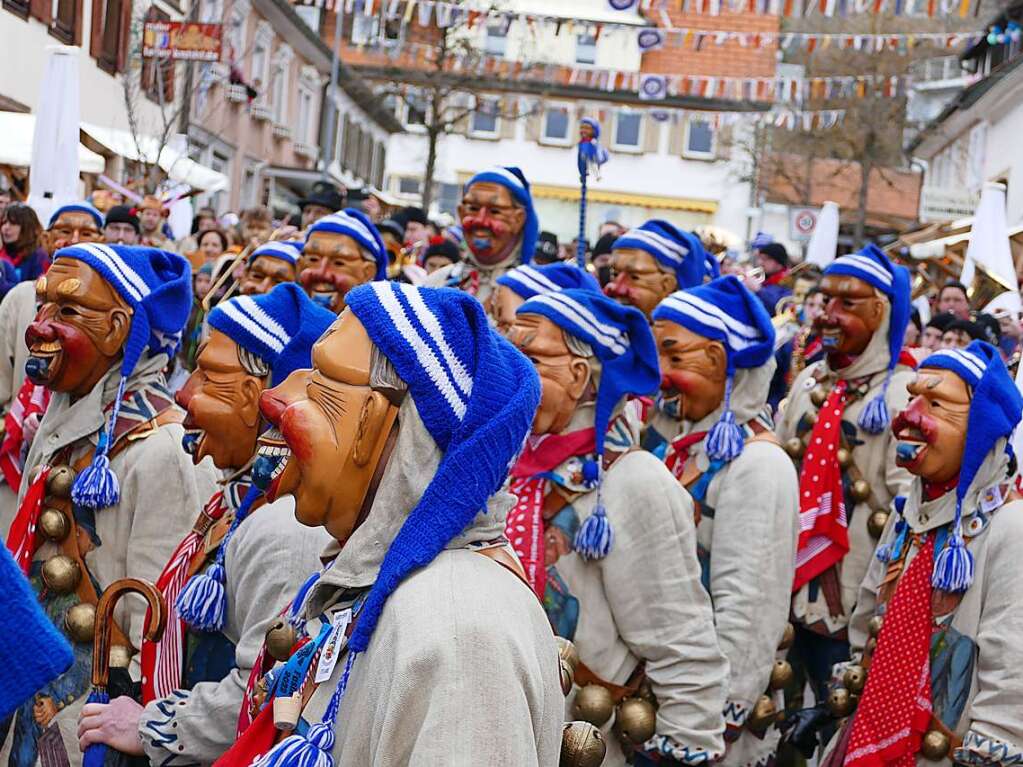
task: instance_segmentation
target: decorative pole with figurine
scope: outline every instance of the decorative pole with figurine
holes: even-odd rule
[[[609,160],[609,152],[599,144],[600,126],[598,122],[591,118],[582,118],[580,122],[577,158],[581,189],[579,223],[579,232],[577,242],[577,265],[585,270],[587,197],[587,180],[588,176],[591,171],[598,180],[600,167]]]

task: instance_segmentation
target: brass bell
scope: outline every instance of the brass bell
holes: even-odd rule
[[[45,467],[42,463],[33,468],[30,473],[28,477],[29,481],[29,485],[34,484]]]
[[[58,594],[66,594],[76,590],[81,578],[81,570],[77,562],[69,556],[62,554],[58,554],[47,560],[42,566],[41,572],[44,583],[50,590]]]
[[[746,727],[755,734],[759,735],[764,733],[774,722],[778,712],[774,702],[768,695],[762,695],[756,702],[752,710],[746,720]]]
[[[638,746],[644,743],[656,734],[656,711],[653,705],[647,701],[640,698],[629,698],[622,701],[617,708],[614,730],[631,745]]]
[[[574,702],[573,711],[574,718],[590,723],[597,727],[603,726],[610,718],[614,710],[614,701],[610,691],[599,685],[591,684],[579,689]]]
[[[889,512],[883,510],[879,510],[872,513],[868,519],[867,524],[869,534],[875,539],[879,539],[884,530],[889,518]]]
[[[874,638],[878,637],[883,625],[884,619],[882,615],[874,615],[868,623],[868,632],[870,637]]]
[[[864,652],[864,657],[872,657],[876,651],[878,639],[874,637],[870,637],[865,645]]]
[[[950,748],[950,740],[948,736],[939,730],[930,730],[924,736],[921,742],[920,752],[930,761],[942,761],[948,756]]]
[[[809,412],[804,415],[804,420],[812,427],[816,425],[819,419],[819,414],[815,412]]]
[[[46,482],[46,487],[49,494],[58,498],[66,499],[70,497],[75,477],[75,472],[70,466],[64,465],[60,465],[52,468]]]
[[[803,455],[804,449],[804,445],[803,440],[797,437],[794,437],[787,440],[784,447],[789,456],[793,459],[799,459]]]
[[[779,650],[786,650],[791,647],[795,639],[795,626],[791,623],[787,623],[785,627],[782,639],[778,647]]]
[[[569,667],[571,674],[574,675],[580,661],[579,654],[574,644],[569,640],[556,635],[555,639],[558,647],[559,657],[566,662]]]
[[[851,451],[845,448],[839,448],[836,454],[836,458],[840,468],[845,469],[849,467],[852,463],[852,455]]]
[[[834,687],[830,693],[827,702],[828,707],[833,716],[837,718],[847,716],[853,710],[853,701],[849,690],[843,687]]]
[[[559,767],[600,767],[606,755],[606,743],[603,735],[598,728],[588,722],[580,721],[566,722],[563,731],[562,742],[559,763]]]
[[[851,484],[850,493],[855,502],[860,503],[865,501],[870,497],[871,491],[869,483],[862,479],[858,479]]]
[[[110,646],[109,664],[110,668],[127,668],[130,664],[134,651],[129,647],[119,644],[115,644]]]
[[[794,678],[794,672],[792,667],[786,660],[776,660],[770,674],[769,689],[774,690],[778,690],[786,688],[791,684]]]
[[[569,664],[565,659],[561,658],[559,661],[559,669],[562,692],[566,697],[570,692],[574,683],[574,674]]]
[[[657,700],[648,678],[644,678],[637,692],[637,696],[647,701],[656,706],[657,704]]]
[[[843,676],[843,684],[851,693],[857,695],[861,693],[866,683],[866,671],[861,665],[850,665],[846,670]]]
[[[811,389],[809,397],[814,406],[820,408],[825,402],[828,396],[828,392],[822,385],[818,385]]]
[[[265,646],[268,654],[276,660],[284,662],[290,658],[292,648],[297,640],[295,629],[283,618],[278,618],[267,631],[265,637]]]
[[[41,513],[37,524],[37,528],[42,536],[50,541],[59,542],[64,540],[70,532],[70,522],[67,516],[60,510],[53,508],[46,508]]]
[[[83,602],[72,606],[65,612],[65,628],[73,640],[80,643],[91,643],[94,638],[96,607],[92,604]]]

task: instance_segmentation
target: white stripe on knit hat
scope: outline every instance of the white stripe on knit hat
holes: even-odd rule
[[[537,269],[529,265],[522,265],[506,273],[505,278],[518,282],[524,286],[533,290],[540,294],[560,291],[561,287],[547,277]]]
[[[526,190],[521,180],[513,173],[500,166],[496,166],[483,171],[476,176],[489,175],[496,175],[501,177],[511,186],[519,190],[525,195]],[[474,180],[470,180],[470,184],[479,179],[474,176]]]
[[[549,306],[565,318],[579,326],[582,330],[589,333],[593,341],[609,349],[614,353],[619,356],[625,353],[629,345],[629,339],[620,329],[600,322],[585,306],[561,293],[548,293],[536,297],[530,300]]]
[[[274,336],[285,346],[290,342],[292,337],[282,325],[255,302],[251,296],[243,295],[235,299],[237,306],[268,332]]]
[[[669,259],[681,264],[690,251],[687,247],[653,231],[640,228],[626,233],[625,237],[638,239],[646,242],[655,248]]]
[[[386,281],[375,281],[370,283],[380,303],[398,332],[406,341],[415,353],[420,366],[447,402],[459,421],[463,420],[467,409],[466,405],[449,376],[423,337],[418,328],[414,327],[397,298],[395,291],[397,284]]]
[[[250,258],[255,258],[263,255],[276,254],[282,256],[293,263],[297,262],[300,250],[280,242],[268,242],[259,247],[252,253]]]
[[[727,334],[733,349],[738,350],[754,345],[764,339],[761,331],[755,327],[742,322],[732,316],[724,309],[689,292],[677,291],[665,299],[665,303],[684,314],[694,316],[707,324],[718,328]]]
[[[364,239],[367,244],[363,246],[376,251],[376,241],[372,234],[363,223],[354,217],[347,214],[342,211],[339,211],[322,218],[313,225],[312,231],[322,231],[332,224],[351,230]]]
[[[112,271],[115,277],[134,300],[140,302],[149,295],[150,289],[143,279],[112,249],[106,245],[95,243],[88,243],[79,246],[88,252]]]
[[[936,358],[944,357],[949,358],[957,362],[975,375],[978,379],[982,378],[986,368],[985,363],[982,359],[971,353],[961,349],[949,349],[942,350],[930,356],[921,363],[920,367],[928,367],[928,363],[932,361]]]
[[[473,385],[473,379],[445,339],[441,325],[437,318],[427,306],[420,291],[410,285],[397,283],[398,288],[402,291],[413,310],[417,319],[424,327],[443,357],[454,377],[454,381],[466,396],[471,396]]]
[[[284,345],[281,341],[250,317],[239,309],[239,304],[234,301],[227,301],[219,306],[227,316],[230,319],[259,341],[263,343],[275,353],[279,354],[283,351]]]
[[[857,254],[850,254],[837,258],[832,265],[847,265],[872,275],[886,286],[890,287],[892,283],[892,275],[886,269],[871,258]]]

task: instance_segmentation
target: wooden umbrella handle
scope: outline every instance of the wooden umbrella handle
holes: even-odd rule
[[[128,593],[138,593],[147,600],[149,607],[149,620],[145,628],[145,639],[154,642],[159,641],[166,626],[167,616],[166,604],[163,596],[151,582],[136,578],[124,578],[113,582],[104,591],[99,599],[96,611],[92,665],[92,683],[94,687],[106,688],[109,678],[109,658],[114,608],[122,596]]]

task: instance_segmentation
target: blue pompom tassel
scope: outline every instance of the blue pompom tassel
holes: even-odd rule
[[[712,460],[717,460],[729,462],[738,457],[742,452],[744,444],[744,436],[743,431],[736,422],[734,414],[730,409],[726,409],[722,416],[709,431],[705,444],[705,449],[708,457]]]
[[[583,462],[582,471],[583,484],[587,487],[594,487],[597,483],[599,479],[599,465],[596,460],[588,459]]]
[[[882,544],[878,546],[875,552],[875,556],[878,561],[883,564],[887,564],[891,561],[892,555],[892,547],[890,543]]]
[[[88,746],[85,751],[83,757],[83,767],[103,767],[107,751],[107,745],[102,743],[95,743]],[[109,696],[107,692],[94,689],[88,697],[86,703],[109,703]]]
[[[614,538],[613,530],[607,517],[605,509],[599,497],[593,513],[585,520],[578,531],[574,540],[574,549],[583,559],[588,560],[602,559],[610,552],[613,546]]]
[[[885,431],[891,422],[887,404],[885,400],[885,393],[887,386],[879,394],[869,402],[860,414],[858,424],[862,429],[871,434],[879,434]]]
[[[306,735],[290,735],[278,744],[260,759],[254,763],[253,767],[333,767],[334,763],[332,754],[335,738],[332,723],[318,723],[310,727]]]
[[[195,575],[188,581],[179,595],[175,606],[181,619],[195,629],[210,632],[220,631],[224,626],[226,614],[225,571],[222,563],[216,562],[206,572]]]
[[[96,510],[115,505],[119,500],[119,484],[116,476],[110,468],[110,462],[104,448],[103,453],[98,449],[92,463],[87,467],[76,477],[72,487],[72,499],[75,504],[81,507]],[[101,443],[106,438],[104,434]]]
[[[973,582],[974,574],[974,557],[967,547],[958,528],[936,559],[932,576],[932,585],[939,590],[952,593],[961,593],[966,591]]]

